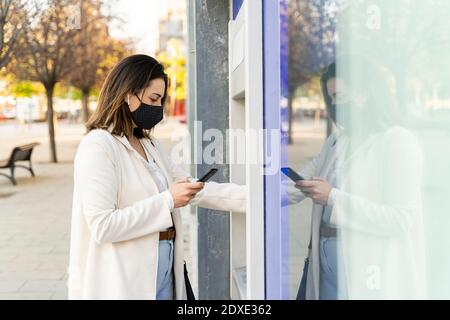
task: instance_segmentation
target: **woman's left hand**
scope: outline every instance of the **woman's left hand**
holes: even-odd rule
[[[310,180],[303,180],[297,181],[295,186],[299,189],[308,197],[312,199],[314,203],[323,205],[327,205],[329,195],[331,191],[332,187],[327,181],[322,178],[314,177]]]

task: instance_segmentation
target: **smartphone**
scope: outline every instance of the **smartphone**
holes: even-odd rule
[[[205,175],[198,180],[196,181],[201,182],[205,182],[211,178],[212,176],[218,172],[218,169],[214,168],[210,170],[205,174]]]
[[[295,182],[301,180],[306,180],[291,168],[287,167],[283,167],[282,169],[281,167],[281,171],[293,181]]]

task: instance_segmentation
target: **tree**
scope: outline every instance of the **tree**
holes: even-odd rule
[[[294,94],[298,88],[320,73],[322,69],[332,62],[335,57],[335,40],[337,12],[343,0],[289,0],[287,7],[289,50],[288,53],[288,84],[289,98],[288,102],[289,114],[289,127],[288,131],[289,143],[292,143],[292,108]]]
[[[17,0],[1,0],[0,3],[0,70],[10,62],[20,37],[23,31],[23,20],[26,9],[25,2]]]
[[[77,20],[79,16],[78,1],[74,0],[49,0],[44,4],[41,2],[35,2],[35,7],[38,14],[32,17],[28,14],[20,44],[20,50],[16,50],[14,67],[10,70],[20,79],[39,82],[44,86],[47,99],[47,116],[50,144],[50,151],[51,161],[57,163],[57,157],[54,127],[53,95],[56,84],[66,78],[73,68],[78,67],[73,63],[75,52],[73,42],[79,31],[77,28]]]
[[[94,88],[99,88],[107,73],[117,62],[129,54],[129,43],[125,41],[120,41],[110,37],[108,29],[108,23],[113,17],[104,15],[101,9],[103,5],[103,1],[99,0],[93,0],[89,1],[83,0],[81,3],[81,10],[80,31],[76,36],[74,44],[75,50],[75,61],[77,68],[73,69],[69,77],[69,83],[80,90],[82,94],[82,106],[84,123],[89,119],[89,110],[88,106],[90,94]]]

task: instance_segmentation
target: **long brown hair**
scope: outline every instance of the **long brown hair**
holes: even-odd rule
[[[164,72],[164,67],[155,59],[146,55],[139,54],[130,56],[119,62],[111,71],[104,82],[100,93],[97,107],[87,122],[86,127],[88,132],[95,129],[107,129],[112,125],[112,133],[121,136],[125,135],[128,138],[134,134],[138,137],[149,137],[149,131],[136,128],[133,132],[133,122],[130,109],[125,101],[128,93],[137,94],[148,86],[151,81],[159,78],[164,80],[165,84],[165,89],[162,104],[164,105],[167,94],[168,80],[167,76]]]

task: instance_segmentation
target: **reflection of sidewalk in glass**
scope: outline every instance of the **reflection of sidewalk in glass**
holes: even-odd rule
[[[306,200],[298,204],[288,207],[289,249],[288,257],[289,273],[289,299],[295,299],[302,274],[304,259],[307,253],[307,247],[310,235],[310,223],[312,204],[311,200]],[[303,118],[302,120],[293,122],[293,144],[288,146],[288,165],[298,171],[302,169],[311,158],[319,153],[325,140],[326,124],[325,120],[321,119],[318,126],[313,118]]]

